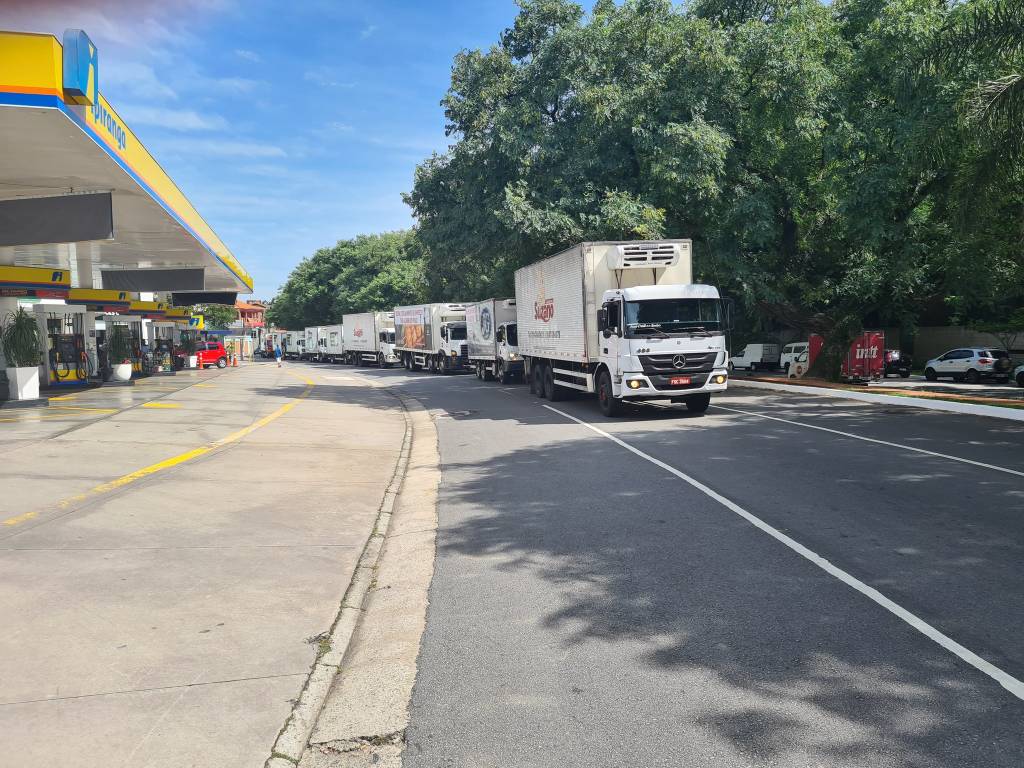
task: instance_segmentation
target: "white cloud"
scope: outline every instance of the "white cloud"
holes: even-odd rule
[[[367,39],[377,31],[378,27],[375,25],[369,25],[363,29],[360,33],[360,39]]]
[[[258,87],[262,85],[261,81],[243,78],[231,77],[233,78],[205,78],[196,85],[204,86],[212,90],[240,94],[246,94],[252,92]]]
[[[158,142],[159,150],[188,155],[197,155],[211,157],[265,158],[286,157],[285,150],[275,145],[256,142],[209,139],[196,140],[174,139],[169,139]]]
[[[262,58],[254,51],[243,49],[236,49],[234,52],[237,57],[253,62],[257,63],[262,61]]]
[[[228,125],[227,121],[219,115],[202,115],[194,111],[190,110],[156,107],[133,104],[121,106],[118,111],[129,125],[145,125],[161,127],[178,131],[214,131],[226,129]]]
[[[319,67],[314,69],[306,71],[303,76],[304,80],[323,87],[354,88],[357,83],[342,80],[338,74],[330,68],[326,67]]]
[[[157,77],[152,67],[146,64],[128,61],[122,61],[115,67],[100,70],[101,74],[101,89],[106,93],[112,90],[122,89],[125,93],[139,98],[155,100],[172,100],[177,99],[177,93]]]

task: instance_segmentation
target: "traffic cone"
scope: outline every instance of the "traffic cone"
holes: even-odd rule
[[[236,355],[232,355],[232,367],[237,367],[238,365],[238,359]]]

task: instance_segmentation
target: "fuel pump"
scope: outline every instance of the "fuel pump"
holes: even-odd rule
[[[51,386],[80,385],[87,383],[89,375],[89,361],[83,329],[83,317],[81,313],[50,313],[46,318],[47,342],[46,362],[48,371],[48,381]]]

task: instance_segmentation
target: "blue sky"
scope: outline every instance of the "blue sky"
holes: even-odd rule
[[[174,0],[122,2],[113,0],[5,0],[0,5],[0,28],[61,34],[65,27],[84,28],[100,49],[100,89],[255,279],[257,297],[271,298],[293,267],[317,248],[354,235],[408,227],[413,221],[399,194],[410,189],[416,163],[447,146],[440,100],[448,85],[452,58],[460,49],[489,47],[517,12],[513,0],[382,0],[375,2],[316,0]]]

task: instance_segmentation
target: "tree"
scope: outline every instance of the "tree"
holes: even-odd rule
[[[267,309],[267,322],[278,327],[296,329],[308,326],[340,323],[343,313],[390,309],[398,305],[418,302],[425,299],[426,287],[423,275],[424,249],[415,232],[408,230],[374,235],[361,235],[353,239],[339,241],[334,247],[321,249],[294,269],[283,287]]]
[[[205,305],[196,305],[190,308],[193,314],[203,314],[206,328],[213,329],[226,329],[239,318],[238,310],[231,306],[212,304]]]

